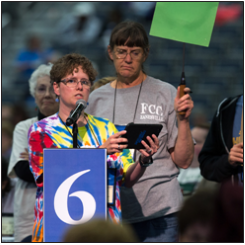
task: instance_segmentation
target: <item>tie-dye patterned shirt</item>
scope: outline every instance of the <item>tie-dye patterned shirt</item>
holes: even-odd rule
[[[53,115],[35,123],[30,127],[28,135],[29,139],[29,156],[30,168],[34,176],[37,186],[37,190],[36,201],[34,209],[35,215],[35,219],[32,237],[32,241],[43,241],[43,148],[73,148],[72,127],[66,127],[57,114]],[[97,147],[102,144],[112,135],[117,132],[117,130],[114,125],[109,120],[86,114],[88,118],[88,125],[78,128],[78,143],[81,147],[92,146]],[[107,162],[108,168],[116,168],[117,170],[116,176],[115,197],[115,205],[109,206],[108,209],[108,216],[113,222],[118,223],[121,221],[121,207],[119,187],[124,180],[125,173],[130,165],[134,163],[129,150],[123,150],[122,154],[116,153],[107,157]]]

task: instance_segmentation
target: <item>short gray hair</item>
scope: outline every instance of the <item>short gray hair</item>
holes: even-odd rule
[[[29,85],[30,93],[35,99],[35,90],[37,83],[38,78],[46,76],[49,76],[50,78],[50,71],[53,65],[54,64],[50,63],[47,65],[43,64],[38,67],[32,74],[29,80]]]

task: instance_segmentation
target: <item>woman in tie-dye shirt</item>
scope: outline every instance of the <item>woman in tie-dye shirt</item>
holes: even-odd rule
[[[51,81],[55,93],[59,100],[60,104],[58,113],[33,124],[29,131],[29,153],[30,167],[35,179],[37,186],[37,192],[35,208],[35,220],[32,237],[32,241],[43,242],[43,148],[73,148],[72,126],[66,126],[65,123],[70,114],[70,112],[76,108],[76,101],[82,99],[87,103],[92,83],[95,79],[96,73],[90,61],[85,57],[78,54],[67,54],[55,62],[50,73]],[[157,137],[153,137],[154,141],[147,137],[149,143],[141,142],[145,146],[145,150],[140,150],[141,154],[141,158],[134,163],[131,157],[129,150],[125,149],[127,146],[127,140],[120,136],[126,133],[126,131],[117,132],[113,123],[106,119],[92,116],[82,112],[77,121],[78,129],[78,147],[83,147],[90,146],[107,149],[107,163],[108,169],[113,168],[117,168],[116,177],[116,189],[115,204],[108,207],[108,216],[113,222],[118,223],[121,221],[121,208],[119,190],[119,186],[124,182],[125,186],[130,187],[141,177],[145,170],[145,165],[151,160],[151,156],[156,152],[159,147],[159,143]]]

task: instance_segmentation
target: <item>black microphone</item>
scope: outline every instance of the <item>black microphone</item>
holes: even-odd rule
[[[81,99],[77,101],[76,104],[77,105],[74,111],[72,110],[69,117],[68,117],[66,121],[66,125],[69,126],[75,123],[76,123],[76,122],[80,116],[82,111],[87,107],[87,102]]]

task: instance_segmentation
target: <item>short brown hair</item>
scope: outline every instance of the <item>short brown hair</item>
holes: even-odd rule
[[[143,48],[144,54],[147,56],[149,52],[149,42],[147,34],[143,26],[139,23],[132,21],[126,21],[119,23],[112,31],[109,44],[112,50],[116,44],[118,46],[125,45],[129,47],[133,47],[135,46]]]
[[[54,64],[50,72],[51,84],[53,85],[54,82],[60,82],[62,78],[63,78],[67,75],[72,74],[75,68],[75,72],[79,71],[78,70],[78,67],[81,66],[83,70],[88,76],[91,83],[92,84],[95,79],[97,75],[97,73],[92,64],[90,60],[86,57],[82,55],[74,53],[70,54],[68,54],[58,59]]]

